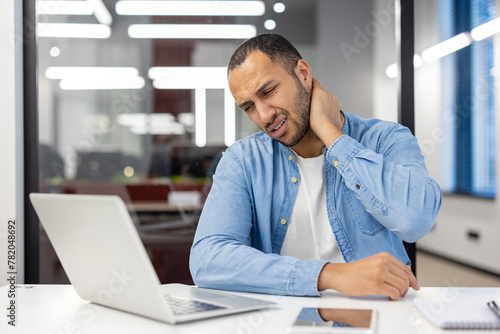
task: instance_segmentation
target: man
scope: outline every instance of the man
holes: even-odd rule
[[[398,124],[373,119],[368,120],[340,111],[340,104],[334,95],[328,93],[312,75],[309,65],[286,39],[276,34],[263,34],[246,41],[233,54],[228,67],[229,86],[237,104],[262,131],[237,142],[226,151],[217,168],[212,188],[202,213],[191,252],[190,269],[195,283],[201,287],[290,295],[319,295],[318,290],[333,289],[348,295],[385,294],[393,301],[405,295],[409,288],[419,289],[418,283],[411,271],[402,240],[413,242],[425,235],[432,227],[441,204],[441,193],[437,184],[428,174],[417,142],[408,129]]]

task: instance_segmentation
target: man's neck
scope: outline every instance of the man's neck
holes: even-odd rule
[[[291,148],[300,156],[304,158],[311,158],[316,157],[322,154],[323,149],[325,145],[318,136],[314,133],[310,127],[308,127],[307,132],[299,143],[292,147]],[[345,116],[341,112],[342,118],[342,127],[339,129],[342,129],[345,123]]]
[[[323,142],[319,139],[309,127],[306,133],[300,142],[291,148],[300,156],[304,158],[311,158],[316,157],[322,154],[322,151],[325,146]]]

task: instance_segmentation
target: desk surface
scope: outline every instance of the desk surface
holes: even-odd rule
[[[71,285],[22,285],[17,288],[16,313],[16,327],[9,326],[7,322],[8,286],[0,287],[0,303],[2,311],[0,327],[0,333],[45,333],[49,334],[70,333],[149,333],[215,333],[219,334],[232,333],[273,333],[284,333],[303,307],[323,307],[376,308],[379,312],[377,333],[385,334],[436,333],[485,333],[485,331],[442,331],[424,319],[413,305],[413,299],[437,299],[443,303],[450,303],[459,298],[469,298],[487,301],[493,299],[500,300],[500,288],[439,288],[425,287],[417,292],[410,290],[407,296],[397,301],[389,301],[383,296],[369,296],[360,298],[346,297],[334,291],[324,291],[321,298],[313,297],[288,297],[257,294],[241,294],[276,302],[277,308],[239,314],[173,326],[152,320],[91,304],[84,300],[80,299]],[[486,333],[499,333],[500,331],[486,331]]]

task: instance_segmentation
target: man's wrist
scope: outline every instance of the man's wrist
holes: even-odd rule
[[[340,137],[344,134],[335,124],[331,123],[327,124],[325,124],[317,131],[317,135],[327,148],[328,148]]]
[[[339,277],[338,272],[339,266],[343,265],[342,264],[336,263],[327,263],[322,269],[318,277],[318,281],[317,285],[318,291],[329,289],[335,289],[336,284],[335,282]]]

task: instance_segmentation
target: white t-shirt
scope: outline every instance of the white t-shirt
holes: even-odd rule
[[[292,214],[280,254],[286,256],[292,256],[304,260],[322,260],[334,263],[341,263],[345,262],[342,255],[330,226],[327,214],[326,199],[326,192],[324,172],[324,155],[312,158],[303,158],[294,152],[301,176],[297,195]]]

